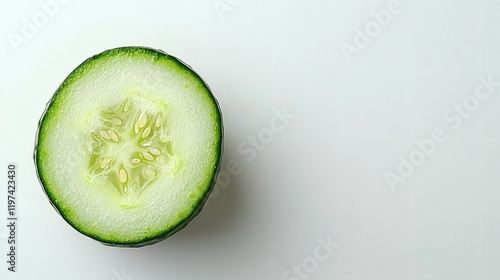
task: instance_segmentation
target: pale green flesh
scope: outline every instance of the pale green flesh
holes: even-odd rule
[[[35,157],[40,178],[47,194],[63,217],[74,227],[85,234],[108,243],[125,244],[144,241],[167,233],[192,215],[211,187],[220,160],[222,128],[218,107],[208,89],[197,76],[166,56],[154,56],[136,49],[124,51],[111,52],[84,63],[71,74],[59,89],[49,105],[40,125],[37,148]]]

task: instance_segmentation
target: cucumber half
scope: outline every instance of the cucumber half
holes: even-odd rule
[[[223,146],[223,129],[221,112],[217,102],[206,83],[188,66],[178,59],[161,51],[142,47],[123,47],[105,51],[88,59],[78,66],[62,83],[49,102],[39,124],[36,139],[34,159],[39,180],[52,205],[69,224],[80,232],[107,245],[127,247],[138,247],[155,243],[168,237],[181,229],[199,213],[213,187],[220,164]]]

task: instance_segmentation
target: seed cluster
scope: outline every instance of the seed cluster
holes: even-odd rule
[[[134,108],[132,101],[126,100],[119,106],[100,111],[101,126],[90,133],[92,138],[90,150],[89,166],[91,178],[105,177],[116,189],[122,195],[133,200],[164,171],[173,171],[178,162],[172,153],[171,144],[165,127],[165,123],[161,113],[150,113]]]

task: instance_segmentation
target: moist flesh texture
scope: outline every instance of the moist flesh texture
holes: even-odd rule
[[[58,212],[77,230],[108,245],[123,246],[141,246],[151,244],[171,235],[183,227],[200,211],[212,188],[218,171],[222,148],[222,122],[219,107],[208,87],[199,76],[179,60],[160,51],[135,46],[110,50],[88,59],[69,75],[53,96],[41,120],[37,137],[35,156],[38,174],[47,195]]]

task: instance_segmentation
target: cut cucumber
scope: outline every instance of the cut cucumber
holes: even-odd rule
[[[105,51],[86,60],[67,77],[57,90],[48,104],[39,124],[36,140],[34,158],[39,180],[52,205],[69,224],[80,232],[107,245],[130,247],[137,247],[155,243],[168,237],[181,229],[199,213],[213,187],[220,163],[223,144],[223,129],[221,113],[217,102],[206,83],[188,66],[179,60],[161,51],[142,47],[125,47]]]

